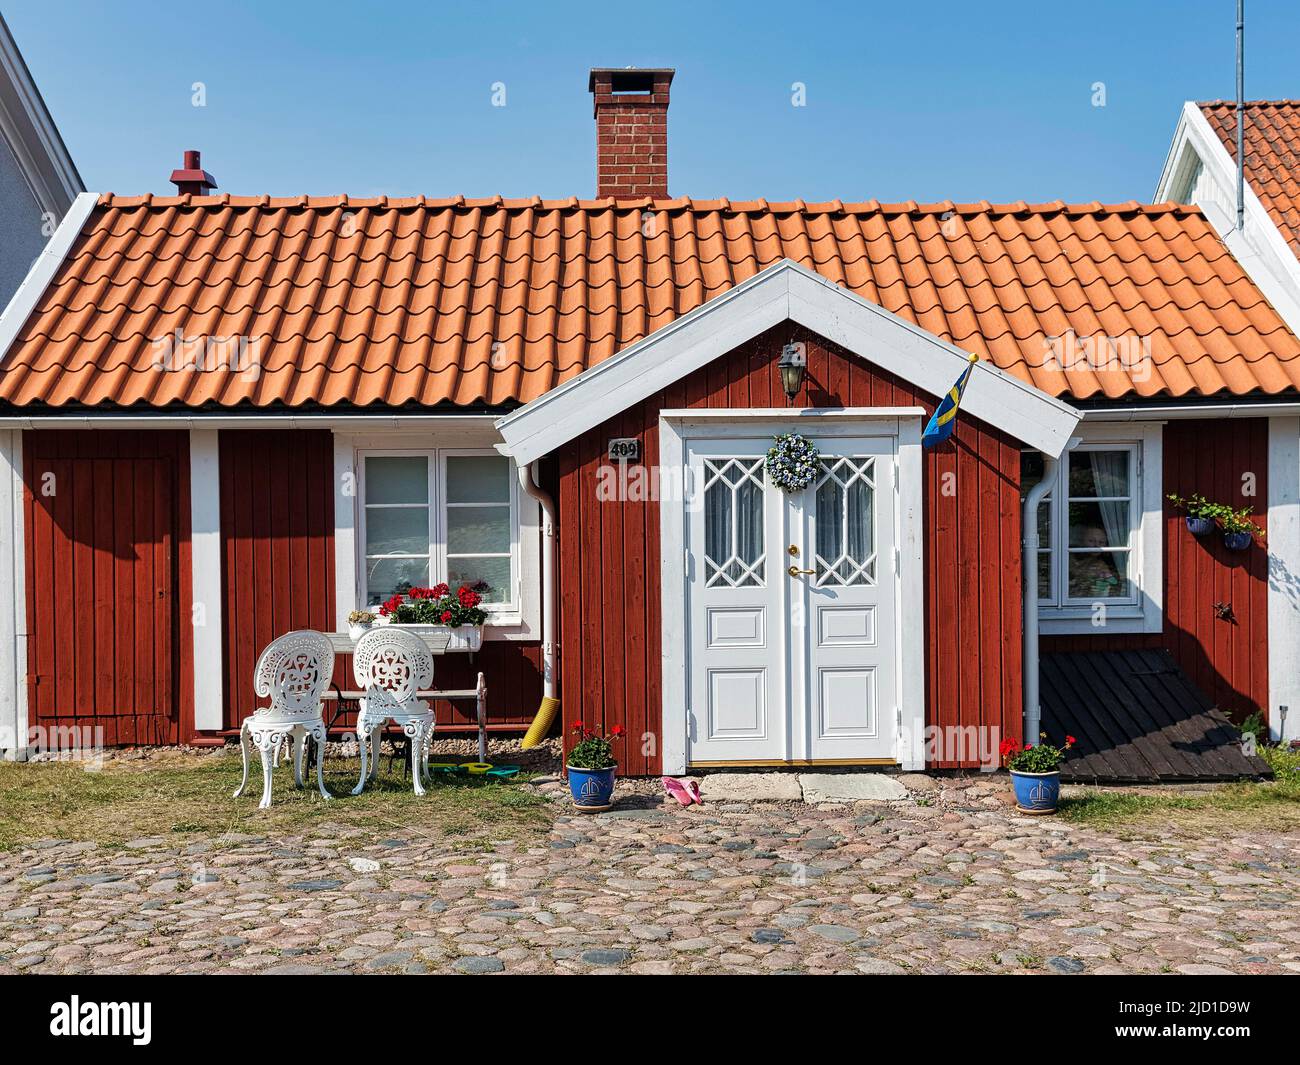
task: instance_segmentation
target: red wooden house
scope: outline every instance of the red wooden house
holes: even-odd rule
[[[1166,648],[1203,693],[1238,718],[1256,710],[1294,736],[1273,696],[1294,647],[1273,646],[1274,617],[1297,610],[1296,579],[1261,545],[1233,553],[1218,538],[1193,539],[1164,497],[1195,492],[1256,511],[1271,537],[1294,538],[1300,504],[1300,344],[1196,207],[1168,205],[778,203],[668,198],[666,167],[669,70],[594,70],[598,189],[594,200],[268,198],[216,195],[196,156],[174,175],[179,196],[82,196],[0,321],[0,733],[19,751],[68,726],[102,726],[106,743],[224,742],[253,708],[253,661],[270,639],[295,627],[334,630],[405,583],[483,581],[492,614],[480,653],[440,658],[438,686],[467,687],[471,669],[487,673],[492,729],[522,730],[548,684],[563,702],[563,720],[626,729],[619,760],[632,775],[728,764],[978,765],[1035,712],[1039,653],[1089,648]],[[814,442],[822,458],[806,488],[782,492],[764,468],[774,436],[793,431]],[[978,357],[952,441],[924,451],[921,428],[974,352]],[[473,727],[458,709],[442,706],[442,731]]]

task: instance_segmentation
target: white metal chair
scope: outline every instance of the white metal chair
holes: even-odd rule
[[[322,696],[333,674],[334,652],[329,639],[322,633],[311,630],[298,630],[279,637],[265,648],[256,665],[254,682],[257,696],[270,698],[270,705],[257,710],[241,724],[240,739],[244,776],[233,797],[240,797],[248,783],[250,747],[255,745],[260,753],[263,775],[263,794],[258,808],[267,809],[271,803],[273,758],[287,739],[293,743],[295,787],[303,787],[302,768],[307,737],[317,742],[316,771],[318,788],[323,799],[331,798],[323,783],[323,763],[326,729],[323,718]]]
[[[390,627],[379,627],[366,632],[356,644],[353,659],[354,680],[366,694],[361,699],[357,727],[361,766],[360,780],[351,794],[360,795],[368,780],[374,778],[380,760],[379,743],[382,730],[389,719],[401,727],[408,740],[414,793],[425,795],[424,783],[428,776],[428,747],[435,728],[435,714],[429,703],[419,698],[419,692],[431,688],[434,670],[433,657],[424,641],[412,633]],[[368,766],[368,747],[372,748],[373,757]]]

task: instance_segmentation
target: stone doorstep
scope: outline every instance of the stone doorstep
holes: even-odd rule
[[[893,776],[876,772],[855,773],[805,773],[798,776],[804,801],[808,803],[872,801],[905,801],[911,797],[907,789]]]
[[[698,777],[705,801],[741,802],[772,801],[819,803],[835,803],[865,801],[904,801],[910,798],[910,793],[894,776],[876,772],[844,773],[796,773],[781,771],[766,773],[722,772]]]

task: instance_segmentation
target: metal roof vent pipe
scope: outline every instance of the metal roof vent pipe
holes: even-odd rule
[[[218,188],[212,175],[202,169],[200,152],[196,150],[185,150],[183,158],[183,167],[172,172],[169,180],[176,185],[178,194],[185,195],[206,196],[211,189]]]

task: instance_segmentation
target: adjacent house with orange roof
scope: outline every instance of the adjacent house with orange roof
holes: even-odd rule
[[[1299,479],[1300,339],[1198,205],[704,201],[668,196],[667,119],[672,70],[595,69],[590,76],[597,131],[596,197],[562,200],[229,197],[189,152],[173,197],[82,195],[0,325],[0,518],[12,551],[0,575],[0,724],[15,749],[60,726],[101,727],[108,743],[226,742],[253,708],[252,665],[270,639],[296,628],[343,632],[350,614],[412,586],[461,581],[481,588],[491,615],[479,650],[439,658],[439,686],[486,674],[490,730],[523,730],[543,693],[563,700],[564,722],[625,731],[617,750],[625,774],[737,765],[987,766],[1000,738],[1068,729],[1081,739],[1074,766],[1079,779],[1182,779],[1249,771],[1228,758],[1213,771],[1149,740],[1168,724],[1188,751],[1223,747],[1229,732],[1209,706],[1295,733],[1275,704],[1294,646],[1275,646],[1269,548],[1191,536],[1169,492],[1253,507],[1273,538]],[[807,486],[783,492],[766,469],[773,438],[794,431],[821,453]],[[921,429],[973,354],[978,357],[951,441],[926,451]],[[441,732],[475,728],[453,705],[438,706]]]

